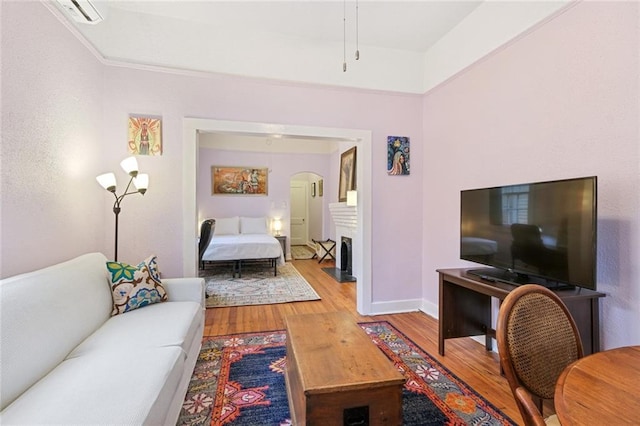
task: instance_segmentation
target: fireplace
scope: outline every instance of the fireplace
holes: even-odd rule
[[[353,250],[352,239],[348,237],[342,236],[339,252],[340,267],[322,268],[322,270],[331,276],[337,281],[341,283],[346,282],[355,282],[356,278],[352,274],[352,266]]]
[[[350,276],[352,275],[352,239],[348,237],[343,236],[341,237],[340,258],[340,262],[341,264],[340,271]]]
[[[330,203],[329,207],[333,221],[335,225],[336,257],[336,263],[334,268],[322,268],[323,271],[330,275],[337,281],[341,283],[346,282],[355,282],[358,280],[353,275],[354,243],[353,239],[357,237],[356,233],[358,220],[356,206],[348,206],[343,202],[338,203]],[[358,273],[358,263],[356,258],[355,272]],[[356,239],[356,251],[358,246],[359,247]]]

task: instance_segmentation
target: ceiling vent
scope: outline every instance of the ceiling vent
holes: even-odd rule
[[[96,2],[89,0],[56,0],[68,14],[72,17],[74,21],[81,23],[94,24],[98,23],[104,20],[105,14],[99,11],[99,6],[97,6]]]

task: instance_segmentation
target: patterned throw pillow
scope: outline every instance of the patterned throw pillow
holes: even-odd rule
[[[124,263],[118,262],[107,262],[106,265],[110,275],[110,286],[112,291],[113,305],[112,316],[123,313],[155,303],[162,302],[167,300],[167,295],[159,276],[157,261],[155,256],[150,256],[138,265],[134,266]]]

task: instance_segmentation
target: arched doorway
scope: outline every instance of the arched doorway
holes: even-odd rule
[[[318,240],[323,238],[323,229],[324,211],[325,207],[319,186],[323,180],[321,175],[311,172],[301,172],[292,176],[290,182],[290,242],[291,246],[307,245],[311,247],[314,239]]]

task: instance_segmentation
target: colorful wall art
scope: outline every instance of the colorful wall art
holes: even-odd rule
[[[268,168],[228,166],[212,166],[211,170],[212,188],[212,195],[268,195]]]
[[[409,158],[410,152],[409,141],[409,137],[389,136],[387,138],[387,173],[390,175],[410,175],[410,163]]]
[[[137,155],[162,155],[162,118],[154,117],[130,116],[128,123],[128,150],[130,154]]]

